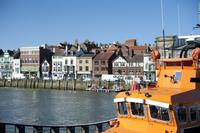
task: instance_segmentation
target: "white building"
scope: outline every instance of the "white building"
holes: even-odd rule
[[[155,64],[151,59],[150,54],[144,54],[144,82],[148,83],[151,82],[155,82],[156,81],[155,70]]]
[[[0,76],[2,76],[0,78],[11,78],[12,77],[13,67],[13,56],[8,53],[8,51],[4,52],[0,57],[0,74],[1,72]]]
[[[64,78],[76,79],[77,75],[76,68],[76,63],[77,57],[76,56],[72,56],[68,55],[70,56],[63,56],[63,61],[62,59],[63,66],[62,67],[63,71],[66,75],[66,77]]]
[[[21,72],[21,68],[20,59],[13,59],[13,74],[19,74]]]
[[[58,79],[63,79],[64,72],[62,71],[63,65],[63,56],[57,55],[53,55],[52,58],[52,78],[57,80]]]

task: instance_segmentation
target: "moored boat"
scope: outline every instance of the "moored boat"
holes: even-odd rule
[[[200,52],[200,48],[195,48],[192,53],[192,57],[188,58],[161,59],[159,59],[159,53],[155,50],[151,51],[152,58],[155,62],[157,67],[158,75],[158,80],[155,86],[148,86],[143,89],[134,90],[123,92],[118,93],[113,101],[116,103],[117,118],[118,119],[110,122],[111,128],[105,131],[107,133],[196,133],[200,132],[200,67],[199,62]]]

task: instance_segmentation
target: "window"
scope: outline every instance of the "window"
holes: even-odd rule
[[[68,64],[68,60],[66,58],[65,63],[66,64]]]
[[[73,64],[73,60],[71,60],[71,64]]]
[[[85,68],[85,71],[89,71],[89,67],[87,65]]]
[[[82,60],[79,60],[80,65],[82,62]]]
[[[101,61],[101,65],[105,65],[105,61]]]
[[[170,121],[169,110],[170,109],[158,106],[153,105],[149,105],[151,118],[164,121]]]
[[[87,60],[85,60],[85,63],[89,63],[89,61]]]
[[[121,67],[124,67],[125,65],[125,63],[123,62],[121,62]]]
[[[99,68],[97,67],[96,66],[94,70],[96,71],[99,71]]]
[[[186,122],[187,118],[186,120],[186,108],[184,107],[178,107],[178,109],[176,111],[177,117],[179,122],[181,123]]]
[[[95,61],[95,63],[94,61],[95,65],[99,65],[99,61]]]
[[[82,71],[82,66],[79,66],[79,71]]]
[[[181,72],[176,72],[175,75],[174,79],[176,80],[174,81],[180,81],[181,79]]]
[[[190,110],[190,120],[193,121],[197,121],[197,108],[195,107],[191,107]]]
[[[127,115],[128,114],[127,109],[126,103],[124,102],[119,102],[118,105],[118,111],[120,115]]]
[[[117,62],[113,64],[115,65],[113,66],[118,67],[119,66]]]
[[[142,117],[140,116],[144,116],[144,108],[142,103],[137,103],[131,102],[130,105],[131,105],[131,109],[132,115],[138,116]]]

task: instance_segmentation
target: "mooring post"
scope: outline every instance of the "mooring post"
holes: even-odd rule
[[[25,126],[21,125],[15,125],[15,133],[25,133]]]
[[[6,129],[6,125],[4,123],[0,123],[0,133],[5,133]]]

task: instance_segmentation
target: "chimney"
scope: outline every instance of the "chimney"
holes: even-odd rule
[[[79,52],[81,48],[79,44],[78,45],[78,50]]]
[[[68,55],[68,45],[66,45],[65,50],[65,55]]]

